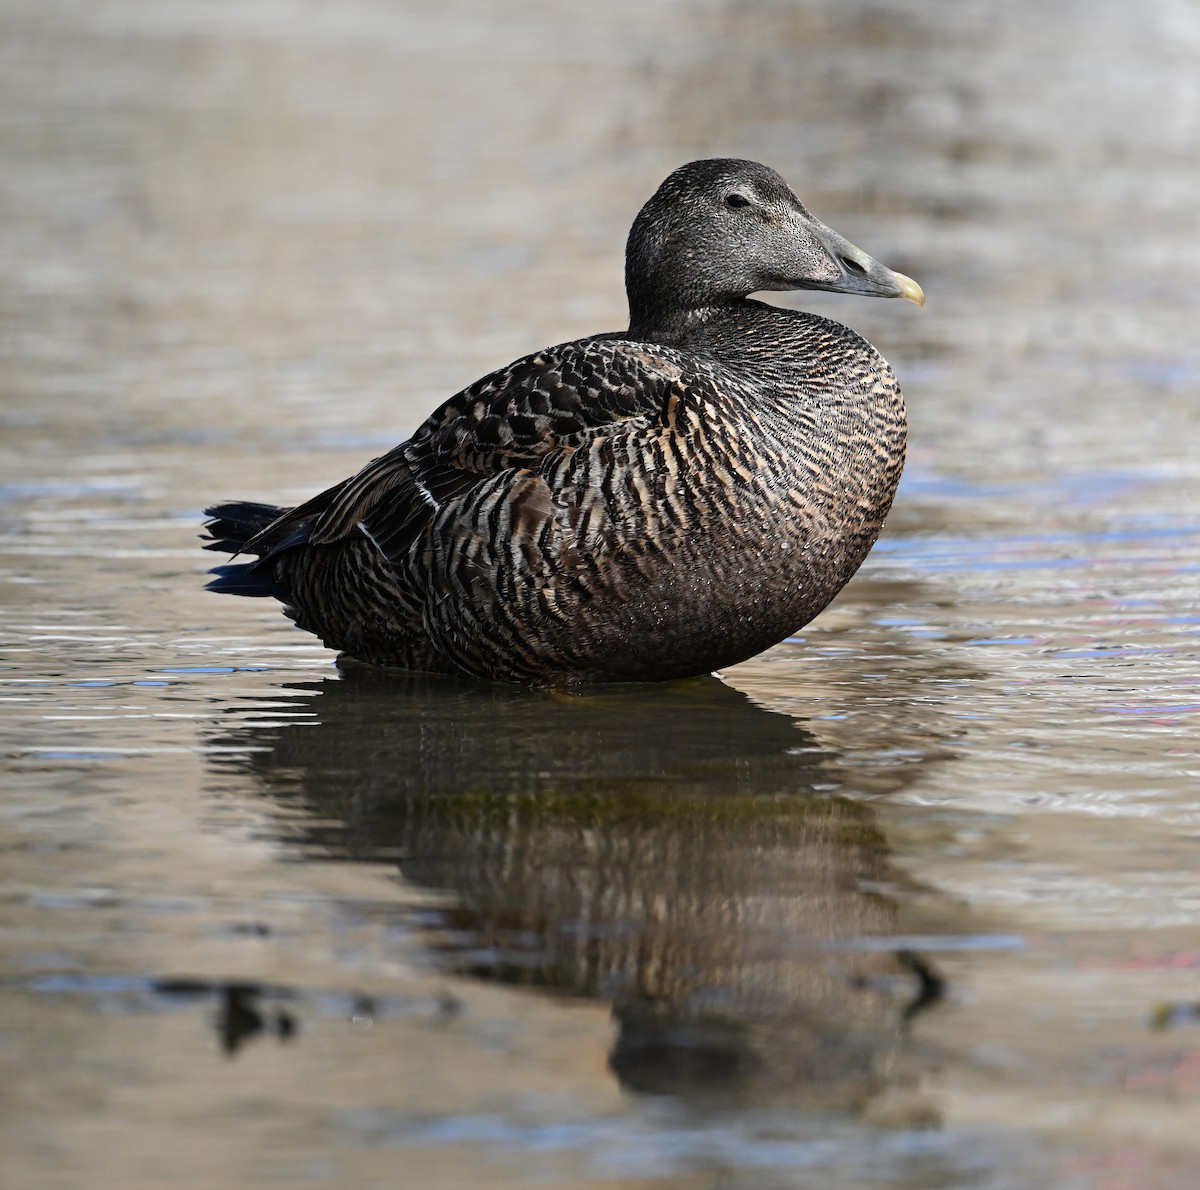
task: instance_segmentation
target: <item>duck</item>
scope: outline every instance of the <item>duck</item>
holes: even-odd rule
[[[539,350],[485,376],[445,401],[409,438],[350,477],[293,508],[237,500],[207,509],[206,548],[234,555],[207,586],[217,593],[278,599],[287,615],[333,650],[371,665],[551,687],[583,683],[668,681],[718,671],[756,655],[792,635],[824,609],[860,567],[883,527],[900,479],[906,444],[905,402],[892,367],[862,336],[834,320],[753,299],[755,292],[811,290],[925,302],[918,282],[881,264],[813,216],[778,172],[755,161],[722,158],[693,161],[674,170],[642,206],[628,236],[624,263],[630,325]]]

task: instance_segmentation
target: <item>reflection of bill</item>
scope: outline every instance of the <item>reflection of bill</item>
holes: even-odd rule
[[[222,762],[249,767],[276,797],[302,798],[315,819],[305,838],[321,850],[371,860],[396,856],[407,880],[454,896],[430,937],[448,965],[478,977],[611,1000],[621,1029],[610,1062],[626,1086],[650,1090],[715,1090],[794,1095],[847,1106],[875,1088],[881,1054],[892,1054],[907,1004],[932,1002],[941,989],[927,963],[851,943],[896,933],[896,905],[873,889],[897,878],[887,863],[885,842],[869,806],[837,796],[838,761],[790,717],[764,710],[714,678],[649,688],[597,688],[567,695],[354,668],[314,688],[312,723],[243,728],[225,743]]]

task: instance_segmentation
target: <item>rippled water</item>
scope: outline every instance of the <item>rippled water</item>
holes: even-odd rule
[[[0,1184],[18,1186],[284,1185],[1177,1188],[1200,1182],[1200,754],[1200,452],[1196,274],[1200,259],[1200,16],[1188,0],[998,5],[737,2],[423,7],[363,0],[337,6],[9,0],[0,7],[0,695],[5,794],[0,799]],[[551,694],[346,669],[266,606],[204,595],[197,511],[214,498],[298,499],[347,474],[464,382],[536,346],[623,323],[619,254],[630,217],[667,169],[716,152],[761,158],[783,170],[822,219],[926,287],[926,309],[813,295],[802,304],[853,323],[892,359],[909,394],[913,451],[890,527],[858,579],[815,624],[720,680]]]

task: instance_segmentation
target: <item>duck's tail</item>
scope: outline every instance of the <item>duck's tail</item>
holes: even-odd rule
[[[256,597],[286,598],[286,592],[276,579],[276,569],[267,556],[273,552],[274,542],[270,545],[255,543],[254,539],[289,510],[275,506],[248,502],[232,502],[214,506],[206,510],[205,515],[210,518],[205,525],[207,540],[204,548],[224,552],[236,556],[244,550],[256,556],[253,560],[242,563],[232,563],[216,567],[210,572],[216,576],[205,588],[220,593]]]

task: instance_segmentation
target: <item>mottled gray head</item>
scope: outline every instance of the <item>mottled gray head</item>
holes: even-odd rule
[[[672,172],[638,214],[630,233],[625,261],[631,330],[677,325],[693,312],[739,300],[756,291],[810,289],[884,297],[902,297],[923,305],[921,288],[909,278],[889,270],[812,216],[777,172],[758,163],[733,158],[694,161]]]

